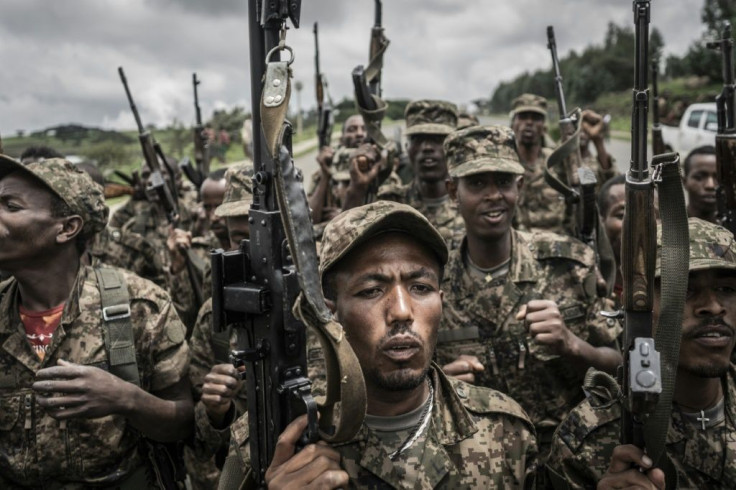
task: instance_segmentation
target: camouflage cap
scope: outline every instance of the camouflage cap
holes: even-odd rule
[[[468,127],[480,125],[479,119],[474,115],[466,113],[462,113],[458,115],[458,121],[457,128],[458,130],[468,128]]]
[[[736,270],[736,243],[733,234],[723,227],[697,218],[689,218],[689,243],[690,247],[689,272],[712,269],[719,269]],[[661,273],[661,258],[662,236],[661,227],[657,229],[657,256],[655,273],[658,278]]]
[[[222,203],[214,211],[215,215],[219,217],[240,216],[248,215],[253,198],[253,193],[252,180],[250,174],[252,174],[252,166],[244,165],[236,165],[228,168],[225,174],[226,183],[225,192]]]
[[[444,142],[444,150],[450,176],[455,179],[475,174],[487,172],[505,172],[519,175],[524,173],[524,169],[521,164],[516,150],[515,137],[513,132],[510,128],[502,126],[475,126],[452,133]]]
[[[457,128],[458,115],[456,106],[450,102],[433,100],[421,100],[411,102],[406,106],[405,113],[406,127],[407,125],[406,135],[426,134],[437,135],[447,135],[453,132]]]
[[[75,167],[72,163],[61,158],[44,159],[25,165],[5,155],[0,155],[0,181],[9,174],[18,171],[38,180],[46,186],[54,194],[64,201],[73,214],[79,215],[84,223],[81,235],[85,237],[90,237],[105,228],[108,219],[109,209],[105,202],[103,188],[92,180],[89,174]]]
[[[447,263],[448,251],[444,240],[440,234],[421,213],[410,206],[392,201],[376,201],[376,202],[344,211],[329,222],[324,231],[320,257],[319,273],[321,279],[327,271],[352,250],[369,239],[381,233],[395,231],[406,233],[427,247],[435,253],[442,267]]]
[[[540,114],[547,118],[547,99],[537,95],[525,93],[519,96],[512,101],[512,109],[509,115],[513,118],[516,114],[526,112],[532,112]]]

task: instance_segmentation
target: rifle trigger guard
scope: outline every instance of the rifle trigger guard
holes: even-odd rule
[[[271,58],[274,53],[280,51],[288,51],[290,54],[290,58],[288,62],[287,61],[287,66],[290,66],[294,61],[294,55],[293,51],[291,47],[287,45],[282,45],[280,44],[270,50],[266,56],[266,62],[267,64],[271,62]]]

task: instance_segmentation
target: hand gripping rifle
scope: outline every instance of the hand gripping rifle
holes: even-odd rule
[[[213,329],[220,332],[232,324],[236,327],[239,348],[231,354],[235,364],[245,366],[247,395],[251,476],[258,486],[265,487],[265,474],[272,460],[278,438],[288,424],[300,415],[307,414],[308,426],[300,442],[301,447],[320,438],[328,442],[349,441],[361,427],[366,403],[365,385],[359,365],[340,325],[335,322],[324,300],[317,268],[317,257],[301,173],[295,168],[291,154],[292,127],[285,119],[291,88],[292,49],[284,43],[288,18],[296,28],[299,24],[300,0],[249,0],[249,27],[254,158],[253,201],[249,213],[250,239],[242,242],[239,249],[231,252],[215,251],[212,256],[213,300]],[[307,376],[306,325],[312,328],[323,346],[327,375],[327,398],[319,408],[311,393],[311,384]],[[219,488],[238,488],[243,478],[238,476],[237,464],[228,457]],[[280,55],[284,50],[290,54],[289,61],[281,61]],[[334,410],[336,402],[342,403],[339,413]]]
[[[157,203],[165,213],[168,223],[175,226],[179,224],[179,208],[174,179],[174,171],[169,166],[168,162],[160,145],[154,138],[150,131],[145,130],[142,123],[127,82],[123,68],[119,66],[118,71],[139,131],[139,140],[145,161],[151,171],[146,188],[146,195],[151,203]],[[199,275],[188,252],[185,254],[187,271],[198,309],[203,303],[202,288]],[[160,161],[165,165],[171,178],[171,186],[167,183],[163,176]]]
[[[666,152],[660,120],[659,111],[658,79],[659,61],[655,59],[651,63],[652,83],[652,143],[653,155],[659,155]]]
[[[716,136],[716,144],[718,187],[716,192],[717,198],[717,214],[720,224],[736,235],[736,130],[734,105],[736,89],[734,78],[733,55],[733,41],[730,23],[726,23],[720,40],[707,43],[708,48],[720,49],[722,56],[723,76],[724,80],[722,92],[716,97],[718,124],[718,132]]]
[[[609,295],[615,282],[616,272],[615,258],[610,244],[600,222],[596,199],[597,178],[591,169],[582,165],[579,142],[581,112],[578,108],[568,114],[566,103],[553,26],[547,26],[548,47],[551,54],[555,76],[555,89],[560,119],[559,124],[562,142],[548,159],[545,171],[545,182],[564,196],[566,204],[566,219],[575,236],[595,251],[597,267],[601,276],[599,283],[599,295],[604,296]],[[567,184],[561,180],[563,174]],[[558,168],[565,169],[558,172]]]
[[[650,0],[633,0],[636,42],[630,169],[626,176],[626,210],[622,233],[622,254],[624,338],[624,361],[622,373],[623,405],[621,443],[643,447],[657,466],[665,470],[669,486],[676,481],[664,453],[665,441],[672,409],[672,398],[679,351],[680,332],[687,282],[689,251],[687,220],[677,154],[658,155],[653,158],[651,175],[647,160],[648,88],[648,47],[650,12]],[[655,182],[659,188],[662,222],[661,290],[660,317],[655,337],[653,333],[654,278],[656,254],[656,225],[653,202]]]
[[[318,119],[317,134],[320,148],[327,146],[331,146],[331,139],[334,123],[334,118],[331,98],[327,92],[327,82],[326,78],[320,69],[320,54],[318,34],[318,24],[316,21],[313,28],[315,43],[315,78],[316,96],[318,112]]]

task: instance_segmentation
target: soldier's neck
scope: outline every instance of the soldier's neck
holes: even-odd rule
[[[370,415],[386,417],[401,415],[416,409],[424,403],[429,395],[429,384],[424,381],[421,385],[410,390],[396,391],[390,391],[373,386],[367,386],[367,413]]]
[[[518,153],[521,160],[527,167],[532,167],[536,166],[537,161],[541,155],[541,144],[535,144],[527,146],[520,144],[517,147]]]
[[[421,180],[417,178],[415,183],[423,199],[437,199],[446,196],[448,193],[446,184],[444,178],[443,180],[431,181]]]
[[[491,240],[490,239],[467,235],[467,250],[470,258],[474,264],[483,269],[491,268],[500,265],[509,259],[511,255],[512,244],[510,227],[504,235],[496,239]]]
[[[716,219],[717,209],[714,207],[699,207],[694,204],[691,199],[687,207],[687,211],[688,217],[692,217],[702,219],[709,222],[715,223]]]
[[[74,256],[67,257],[64,261],[58,259],[44,265],[46,267],[39,267],[13,272],[14,276],[18,282],[20,297],[20,304],[29,311],[44,311],[55,307],[67,301],[75,281],[80,265],[79,258],[75,251]]]
[[[722,383],[720,377],[710,378],[695,375],[678,368],[676,378],[676,382],[674,394],[674,400],[679,406],[687,411],[692,411],[703,410],[709,408],[719,401],[723,395]]]

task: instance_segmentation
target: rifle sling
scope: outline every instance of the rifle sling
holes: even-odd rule
[[[544,176],[545,182],[558,192],[563,195],[567,203],[574,203],[578,201],[580,197],[578,192],[560,179],[557,175],[565,175],[565,161],[573,152],[578,151],[580,127],[578,127],[572,136],[554,150],[547,160],[544,170]]]
[[[268,93],[265,89],[261,107],[264,135],[272,158],[277,160],[275,171],[275,188],[281,216],[292,258],[297,270],[301,293],[292,310],[294,316],[315,331],[324,351],[327,376],[327,395],[320,405],[320,437],[329,443],[347,442],[355,436],[362,425],[367,399],[364,378],[356,356],[346,339],[342,326],[335,321],[325,303],[318,274],[318,263],[307,199],[304,193],[301,175],[294,165],[292,157],[283,142],[290,129],[290,125],[284,123],[290,90],[290,81],[287,75],[283,88],[285,96],[280,105],[266,104]],[[269,74],[272,70],[269,62],[266,74],[266,88],[269,84]],[[341,411],[335,411],[337,402],[341,402]]]
[[[652,161],[652,166],[661,168],[661,180],[658,184],[662,234],[661,263],[661,291],[660,316],[655,336],[655,346],[660,353],[661,363],[662,392],[657,403],[655,412],[645,421],[644,434],[647,452],[656,465],[665,454],[665,443],[672,412],[672,401],[679,355],[682,321],[687,285],[689,266],[689,242],[688,221],[683,190],[679,168],[679,155],[672,153],[655,156]]]

